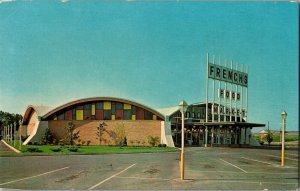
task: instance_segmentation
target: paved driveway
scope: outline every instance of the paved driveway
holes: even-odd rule
[[[18,154],[13,151],[9,148],[1,141],[0,142],[0,157],[7,156],[18,156]]]
[[[0,183],[0,188],[21,189],[78,189],[82,190],[91,189],[127,189],[150,190],[167,189],[228,190],[295,190],[298,186],[298,152],[294,151],[288,150],[286,156],[286,165],[284,168],[280,166],[280,151],[276,150],[248,149],[234,148],[186,148],[185,182],[180,180],[179,165],[179,152],[124,154],[86,155],[35,156],[17,157],[0,157],[1,170]]]

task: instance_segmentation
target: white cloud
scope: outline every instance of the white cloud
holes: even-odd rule
[[[16,0],[0,0],[0,3],[10,2],[14,2]]]

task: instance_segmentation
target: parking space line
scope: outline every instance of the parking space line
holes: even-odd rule
[[[114,178],[127,179],[138,179],[153,180],[173,180],[171,179],[157,178],[142,177],[126,177],[118,176]]]
[[[274,166],[280,166],[272,163],[271,163],[263,161],[261,161],[257,160],[244,157],[240,157],[247,160],[249,160],[254,161],[262,163],[267,164]]]
[[[237,166],[222,159],[219,159],[226,163],[244,172],[246,173],[248,172],[243,169]]]
[[[209,171],[193,170],[185,170],[188,171],[195,171],[201,173],[241,173],[243,172],[231,171]],[[248,174],[277,174],[281,175],[286,174],[299,174],[296,172],[286,173],[278,172],[280,173],[272,172],[251,172],[247,171]]]
[[[285,155],[297,156],[298,158],[298,154],[295,154],[285,153]]]
[[[111,179],[124,172],[130,168],[136,165],[138,163],[134,163],[136,164],[133,164],[121,171],[109,177],[93,186],[89,188],[87,189],[90,190],[91,190],[102,184]]]
[[[285,182],[272,182],[264,181],[266,182],[262,181],[250,181],[234,180],[219,180],[221,179],[217,180],[201,179],[198,180],[212,182],[216,182],[220,183],[218,182],[229,183],[249,183],[254,184],[252,183],[257,184],[274,184],[289,185],[296,185],[299,183]]]
[[[13,183],[29,179],[34,178],[48,174],[56,172],[62,170],[69,168],[70,167],[66,167],[58,169],[51,171],[47,172],[33,176],[20,179],[7,182],[3,183],[0,184],[0,186]]]
[[[297,159],[293,159],[286,157],[284,158],[288,160],[299,161]],[[281,158],[281,157],[273,155],[267,155],[265,156],[270,156],[276,158]]]

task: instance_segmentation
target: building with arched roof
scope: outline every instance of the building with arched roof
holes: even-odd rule
[[[25,112],[22,124],[22,136],[29,136],[23,144],[34,143],[41,143],[42,139],[48,127],[57,142],[66,138],[67,134],[66,128],[71,120],[75,125],[75,132],[79,131],[79,139],[83,142],[90,142],[91,145],[98,145],[97,128],[101,122],[105,124],[105,130],[101,139],[101,145],[115,145],[113,134],[117,128],[122,129],[125,133],[128,145],[148,145],[148,136],[160,137],[160,143],[170,146],[180,146],[181,142],[181,113],[178,106],[167,108],[163,108],[155,110],[139,103],[124,99],[108,97],[97,97],[82,99],[70,102],[55,108],[43,106],[37,106],[29,105]],[[205,121],[206,108],[205,103],[195,103],[189,105],[185,117],[185,144],[190,145],[199,146],[203,145],[207,146],[218,145],[259,145],[253,138],[250,130],[254,127],[261,127],[266,126],[263,124],[246,122],[244,119],[237,115],[237,120],[234,120],[234,115],[230,121],[230,116],[220,116],[220,120],[216,114],[213,121],[211,109],[212,103],[208,104],[209,108],[208,122]]]
[[[255,123],[251,123],[244,121],[246,120],[238,115],[236,121],[234,115],[230,116],[231,115],[219,116],[216,112],[214,118],[213,117],[211,109],[212,107],[212,103],[208,103],[208,123],[205,119],[206,113],[206,102],[190,104],[187,109],[184,116],[185,120],[185,136],[184,141],[186,145],[195,146],[203,146],[221,145],[226,146],[239,145],[253,145],[257,146],[260,144],[253,138],[251,130],[255,127],[264,127],[265,124]],[[176,147],[181,145],[181,123],[182,115],[178,106],[175,107],[165,108],[158,109],[158,111],[166,115],[166,121],[168,121],[168,129],[170,129],[172,136],[173,143]],[[219,105],[216,102],[215,105]]]
[[[83,142],[90,142],[91,145],[98,145],[99,141],[96,133],[100,122],[105,122],[105,128],[101,143],[103,145],[114,145],[114,140],[112,134],[118,128],[124,130],[128,145],[148,145],[147,137],[151,136],[160,138],[160,143],[164,143],[170,146],[173,146],[172,141],[167,142],[164,128],[165,116],[152,108],[146,106],[129,100],[109,97],[97,97],[91,98],[82,99],[70,102],[53,109],[54,108],[43,106],[30,106],[26,109],[22,123],[22,134],[29,136],[23,144],[34,143],[41,143],[43,135],[45,134],[47,128],[49,128],[56,141],[63,140],[66,136],[66,127],[71,120],[75,125],[75,131],[79,131],[79,139]]]

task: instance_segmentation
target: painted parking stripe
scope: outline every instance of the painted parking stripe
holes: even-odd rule
[[[65,167],[63,168],[58,169],[51,171],[47,172],[33,176],[20,179],[7,182],[3,183],[0,184],[0,186],[13,183],[29,179],[34,178],[45,175],[59,171],[69,168],[70,167]]]
[[[134,179],[149,180],[173,180],[171,179],[157,178],[142,177],[128,177],[118,176],[114,178],[127,179]]]
[[[89,188],[87,189],[90,190],[91,190],[102,184],[111,179],[124,172],[130,168],[136,165],[138,163],[134,163],[136,164],[133,164],[121,171],[109,177],[93,186]]]
[[[287,182],[277,182],[261,181],[251,181],[235,180],[225,180],[217,179],[219,180],[209,179],[200,179],[198,180],[210,182],[215,182],[234,183],[242,183],[259,184],[273,184],[290,185],[297,185],[297,183]],[[164,180],[171,181],[176,179],[171,179],[155,178],[150,178],[134,177],[118,177],[120,176],[114,178],[127,179],[136,179],[153,180]]]
[[[263,161],[261,161],[257,160],[244,157],[240,157],[247,160],[250,160],[262,163],[272,165],[270,166],[277,167],[281,167],[281,165],[273,164],[275,163],[270,163]],[[295,168],[295,169],[299,167],[295,166],[284,166],[284,168]]]
[[[240,170],[246,173],[248,172],[243,169],[233,164],[222,159],[219,159],[222,161]]]
[[[297,160],[299,159],[293,159],[286,157],[284,158],[287,160],[299,161]],[[267,155],[265,156],[270,156],[276,158],[281,158],[281,157],[273,155]]]
[[[271,182],[267,181],[250,181],[234,180],[216,180],[202,179],[198,179],[202,181],[215,182],[220,183],[218,182],[229,183],[243,183],[258,184],[273,184],[288,185],[298,185],[298,183],[294,182],[295,183],[291,182],[273,182],[269,181]]]
[[[257,160],[244,157],[240,157],[244,159],[253,161],[258,162],[265,164],[268,164],[274,166],[280,166],[272,163],[271,163],[263,161],[261,161]]]
[[[285,153],[285,155],[289,155],[298,157],[298,154],[295,154]]]
[[[185,170],[187,171],[191,171],[191,172],[195,171],[201,173],[241,173],[243,172],[231,171],[210,171],[194,170]],[[248,174],[275,174],[282,175],[295,174],[299,174],[296,172],[286,173],[278,172],[280,173],[274,172],[249,172],[247,171]]]

